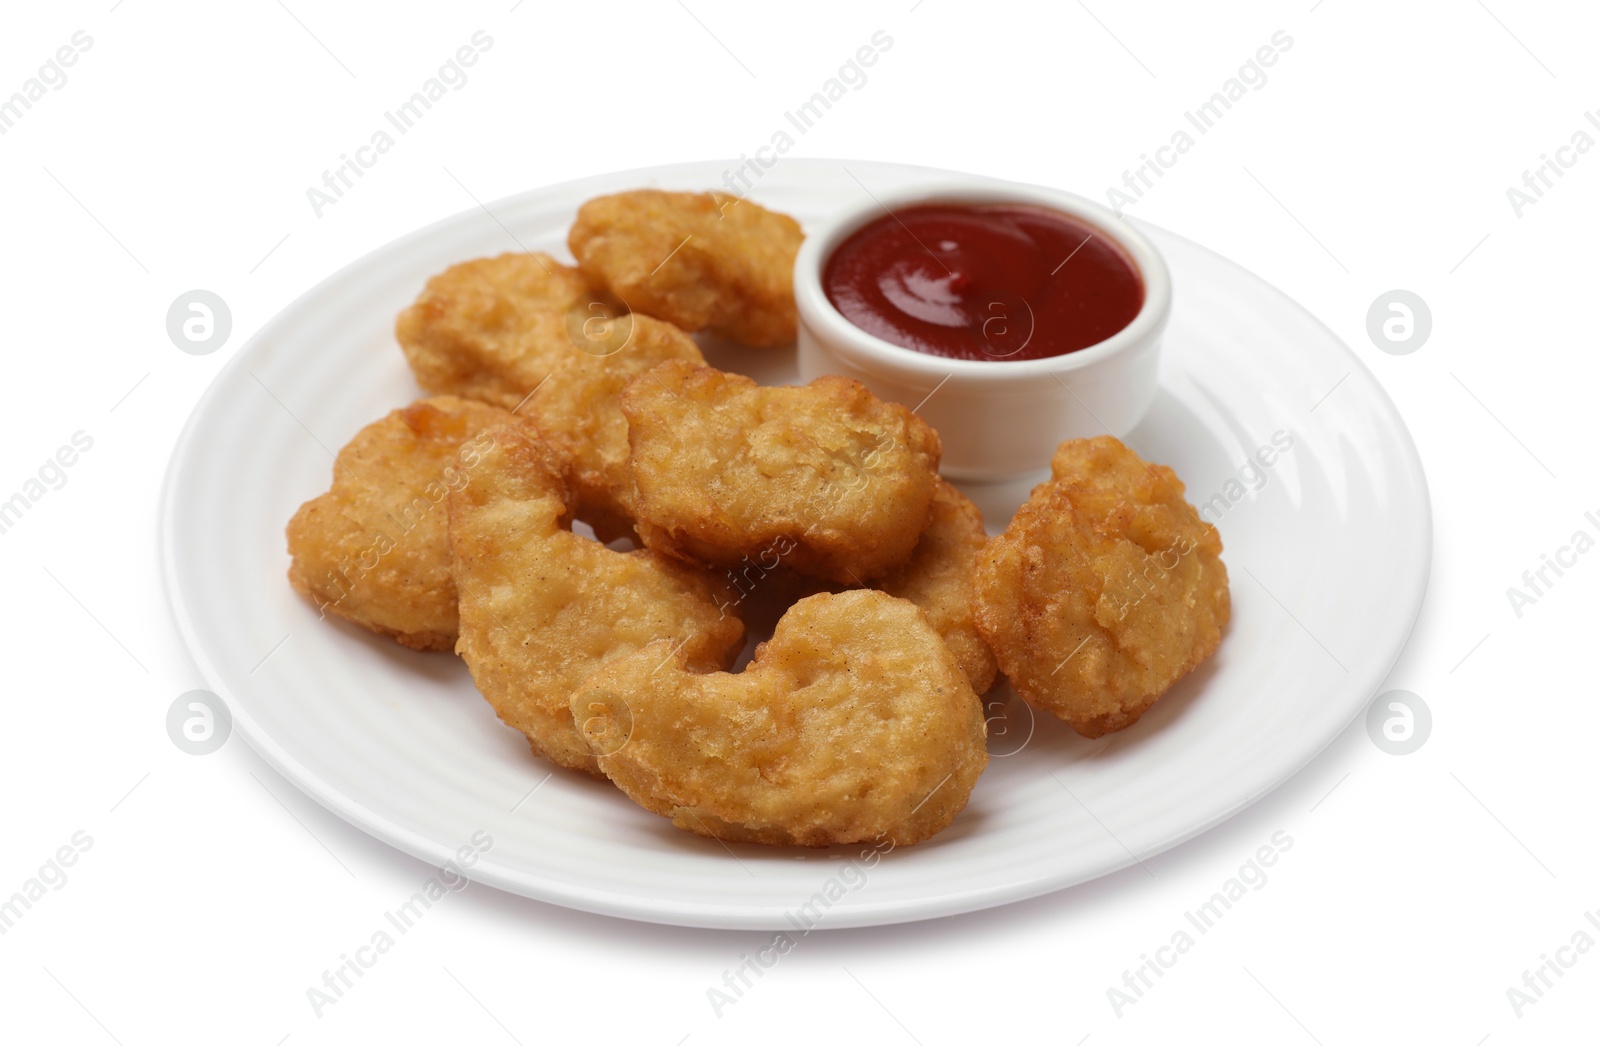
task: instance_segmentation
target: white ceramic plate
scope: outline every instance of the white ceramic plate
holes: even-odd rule
[[[163,498],[163,569],[175,618],[200,673],[229,704],[238,731],[281,773],[330,809],[403,851],[439,864],[480,830],[494,838],[471,877],[509,891],[573,908],[656,922],[713,927],[784,928],[799,922],[837,928],[921,919],[998,905],[1081,883],[1176,845],[1234,814],[1294,774],[1361,712],[1404,645],[1423,596],[1430,559],[1430,513],[1423,472],[1411,439],[1386,394],[1339,339],[1281,293],[1215,254],[1158,229],[1141,226],[1169,261],[1176,290],[1158,398],[1129,443],[1148,459],[1173,465],[1223,534],[1233,587],[1233,622],[1218,654],[1165,697],[1134,728],[1094,743],[1014,709],[966,811],[939,837],[879,858],[860,846],[805,853],[699,840],[635,806],[607,783],[547,767],[477,694],[462,663],[448,654],[420,654],[318,615],[287,586],[283,526],[296,507],[329,485],[331,454],[366,423],[419,395],[392,336],[392,321],[430,275],[457,261],[507,250],[542,249],[566,258],[565,233],[578,205],[593,195],[650,185],[697,190],[722,184],[724,163],[700,163],[606,175],[531,192],[450,218],[381,249],[322,282],[265,326],[222,372],[197,407],[175,450]],[[863,195],[949,177],[946,171],[877,164],[786,160],[762,176],[751,197],[809,223]],[[794,378],[792,353],[716,355],[714,361],[770,382]],[[974,491],[997,531],[1026,491],[1015,486]],[[1245,462],[1277,434],[1294,445],[1263,471]]]

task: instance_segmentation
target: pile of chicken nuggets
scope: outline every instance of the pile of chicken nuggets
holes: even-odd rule
[[[692,333],[704,331],[760,354],[794,341],[792,267],[803,234],[795,220],[725,194],[637,190],[588,201],[568,235],[575,267],[541,252],[469,260],[434,276],[396,322],[396,337],[425,397],[365,427],[337,454],[331,489],[303,505],[287,525],[291,585],[320,609],[418,650],[455,651],[496,713],[550,763],[609,779],[632,800],[684,830],[720,840],[815,847],[887,839],[900,846],[930,838],[958,817],[987,762],[983,698],[1003,672],[1022,699],[1091,738],[1132,725],[1156,699],[1218,647],[1230,610],[1218,532],[1200,519],[1170,468],[1147,464],[1111,436],[1067,442],[1004,533],[989,539],[977,506],[940,477],[940,437],[918,415],[841,376],[780,388],[709,367]],[[729,672],[765,613],[778,620],[742,671]]]

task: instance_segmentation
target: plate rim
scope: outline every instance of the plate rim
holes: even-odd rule
[[[261,728],[221,682],[222,675],[201,643],[179,582],[173,521],[179,482],[195,451],[197,426],[258,345],[267,341],[296,309],[365,264],[486,211],[492,214],[534,196],[604,179],[655,178],[669,172],[735,163],[731,160],[707,159],[600,172],[538,186],[447,215],[369,250],[322,277],[281,307],[250,336],[210,380],[179,431],[163,474],[157,512],[157,553],[166,611],[190,667],[227,705],[233,725],[251,747],[273,769],[329,811],[383,843],[436,867],[450,860],[455,849],[401,825],[337,790],[311,771]],[[1347,720],[1293,766],[1232,804],[1091,875],[1066,872],[991,887],[839,909],[821,929],[843,929],[902,923],[1002,906],[1095,881],[1186,843],[1234,817],[1299,775],[1359,718],[1365,706],[1356,706]],[[1397,405],[1370,368],[1344,340],[1309,309],[1252,270],[1191,239],[1149,222],[1124,215],[1123,219],[1220,260],[1279,297],[1318,328],[1375,395],[1371,406],[1403,439],[1391,452],[1421,510],[1412,515],[1413,570],[1397,585],[1411,605],[1362,689],[1374,689],[1391,673],[1414,633],[1431,579],[1434,535],[1432,500],[1420,451]],[[598,915],[669,925],[719,929],[781,929],[780,906],[735,906],[662,897],[646,901],[565,881],[553,883],[534,873],[519,880],[479,863],[467,878],[533,900]],[[890,161],[806,157],[785,160],[790,167],[868,165],[947,176],[964,174],[943,168]]]

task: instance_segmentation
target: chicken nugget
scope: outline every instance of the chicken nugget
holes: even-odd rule
[[[761,387],[747,377],[670,360],[633,379],[620,398],[628,423],[636,525],[644,545],[694,561],[729,569],[752,557],[774,555],[791,569],[843,584],[864,584],[906,563],[930,517],[940,454],[938,435],[906,407],[878,400],[860,382],[829,375],[799,387]]]
[[[444,501],[450,489],[461,486],[488,446],[484,431],[515,421],[508,411],[449,395],[418,401],[363,428],[337,455],[331,490],[303,504],[286,526],[292,586],[324,613],[332,613],[414,649],[450,649],[457,639],[457,591],[452,578]]]
[[[575,689],[600,665],[661,638],[694,671],[728,668],[743,646],[744,627],[738,618],[719,609],[731,601],[722,586],[706,574],[649,551],[617,552],[564,528],[566,510],[559,458],[527,427],[507,427],[490,432],[495,442],[463,486],[449,498],[449,537],[459,591],[460,637],[455,650],[464,658],[480,691],[506,724],[525,733],[534,751],[558,765],[598,773],[593,755],[573,724],[568,704]]]
[[[593,323],[588,333],[593,343],[556,368],[528,400],[520,414],[530,417],[560,457],[577,516],[591,525],[602,542],[633,534],[632,482],[628,467],[628,424],[619,402],[619,393],[632,378],[665,360],[678,358],[700,366],[705,361],[694,341],[669,323],[638,314],[626,314]]]
[[[459,263],[430,278],[417,301],[399,314],[394,332],[420,386],[429,393],[459,395],[514,410],[551,372],[578,353],[583,327],[593,316],[610,317],[621,311],[608,297],[598,296],[582,273],[542,253],[511,253]]]
[[[1184,499],[1184,486],[1169,467],[1147,464],[1112,436],[1062,443],[1052,461],[1052,479],[1036,488],[1003,533],[988,543],[975,573],[974,619],[1018,693],[1035,708],[1055,714],[1087,738],[1130,727],[1172,685],[1217,649],[1231,611],[1220,536]]]
[[[998,670],[995,658],[974,622],[972,608],[973,572],[987,538],[980,509],[958,490],[940,478],[933,501],[933,516],[908,562],[873,586],[891,595],[907,599],[921,607],[962,666],[974,690],[981,698],[993,685]]]
[[[797,321],[792,284],[793,266],[803,235],[794,219],[721,192],[695,193],[644,189],[591,199],[580,208],[567,242],[583,273],[627,302],[630,308],[671,322],[690,332],[706,329],[750,346],[771,347],[794,341]]]
[[[987,761],[983,712],[958,661],[916,605],[871,589],[810,596],[791,607],[742,673],[694,674],[666,643],[657,643],[604,665],[571,698],[572,717],[590,743],[605,774],[640,805],[699,835],[732,841],[817,847],[885,839],[904,846],[928,838],[949,825],[962,809]]]

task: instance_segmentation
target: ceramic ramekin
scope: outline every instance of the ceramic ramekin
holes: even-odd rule
[[[797,256],[794,283],[799,318],[798,360],[802,381],[833,373],[859,380],[881,398],[911,406],[941,434],[944,472],[953,479],[1000,480],[1046,469],[1053,451],[1062,440],[1108,433],[1121,437],[1140,420],[1156,395],[1160,342],[1170,312],[1171,288],[1166,264],[1148,240],[1107,208],[1079,196],[1049,188],[974,178],[870,197],[809,233]],[[1018,204],[1049,208],[1075,217],[1118,245],[1136,266],[1145,287],[1144,304],[1131,323],[1107,340],[1068,354],[1043,359],[978,361],[939,358],[895,345],[859,329],[835,309],[824,292],[821,273],[835,248],[853,232],[890,210],[935,203]]]

